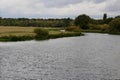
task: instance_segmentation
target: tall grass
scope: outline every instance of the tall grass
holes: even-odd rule
[[[1,38],[0,36],[0,41],[23,41],[30,40],[34,39],[34,36],[2,36]]]

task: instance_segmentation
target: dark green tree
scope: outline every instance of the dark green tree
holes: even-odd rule
[[[104,13],[103,18],[103,23],[106,24],[107,17],[107,13]]]
[[[104,13],[103,17],[103,21],[105,21],[107,18],[107,13]]]
[[[120,18],[116,18],[109,23],[110,26],[109,31],[112,32],[120,32]]]
[[[107,18],[104,23],[107,24],[108,24],[113,20],[112,16],[111,18]]]
[[[119,15],[114,18],[120,18],[120,15]]]
[[[63,20],[64,24],[65,27],[69,27],[70,25],[71,19],[69,18],[67,18]]]
[[[90,17],[84,14],[83,15],[79,15],[79,16],[75,18],[75,22],[74,22],[76,26],[80,26],[80,28],[84,29],[88,29],[89,28],[88,25],[90,22]]]

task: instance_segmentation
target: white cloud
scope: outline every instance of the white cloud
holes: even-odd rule
[[[119,13],[119,5],[113,5],[114,6],[113,9],[109,10],[107,9],[111,7],[111,3],[110,2],[114,1],[115,3],[116,4],[117,0],[110,0],[112,1],[108,0],[1,0],[0,3],[0,16],[5,17],[41,17],[46,18],[53,17],[57,18],[55,17],[75,17],[80,14],[87,14],[91,16],[97,18],[95,17],[100,17],[100,14],[102,17],[103,13],[108,12],[111,16],[112,14],[114,15],[113,11],[117,13],[118,11]]]
[[[100,3],[105,1],[107,0],[38,0],[43,3],[44,3],[45,6],[50,7],[63,7],[67,5],[80,3],[85,1],[89,2]]]

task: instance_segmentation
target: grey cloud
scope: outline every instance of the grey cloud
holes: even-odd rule
[[[44,5],[47,7],[63,7],[70,4],[74,4],[82,2],[84,0],[42,0]]]
[[[120,0],[116,0],[116,1],[110,4],[105,5],[107,6],[106,9],[107,11],[112,12],[120,12]]]
[[[109,13],[109,14],[114,16],[120,13],[120,4],[119,6],[120,0],[10,0],[12,1],[6,0],[1,0],[0,5],[0,16],[5,17],[44,17],[42,18],[51,17],[57,18],[64,17],[70,17],[74,18],[76,16],[80,14],[86,14],[91,15],[89,16],[96,18],[100,18],[101,16],[99,15],[101,15],[105,12]],[[69,5],[73,5],[69,7],[68,7]]]
[[[94,2],[99,3],[107,1],[108,0],[93,0]]]
[[[41,2],[47,7],[62,7],[72,4],[77,4],[85,1],[89,2],[93,1],[91,2],[100,3],[105,1],[107,0],[42,0],[39,2]]]

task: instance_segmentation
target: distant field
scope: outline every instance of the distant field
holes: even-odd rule
[[[21,36],[25,35],[34,36],[35,35],[34,30],[35,29],[39,27],[23,27],[9,26],[0,26],[0,36],[8,36],[12,35],[15,36],[13,35],[17,36]],[[57,34],[61,33],[60,29],[58,28],[43,28],[49,30],[49,34]]]
[[[14,35],[18,36],[27,35],[34,35],[33,30],[34,32],[35,27],[13,27],[15,26],[11,27],[7,26],[3,27],[5,26],[0,26],[0,36],[5,36]]]

